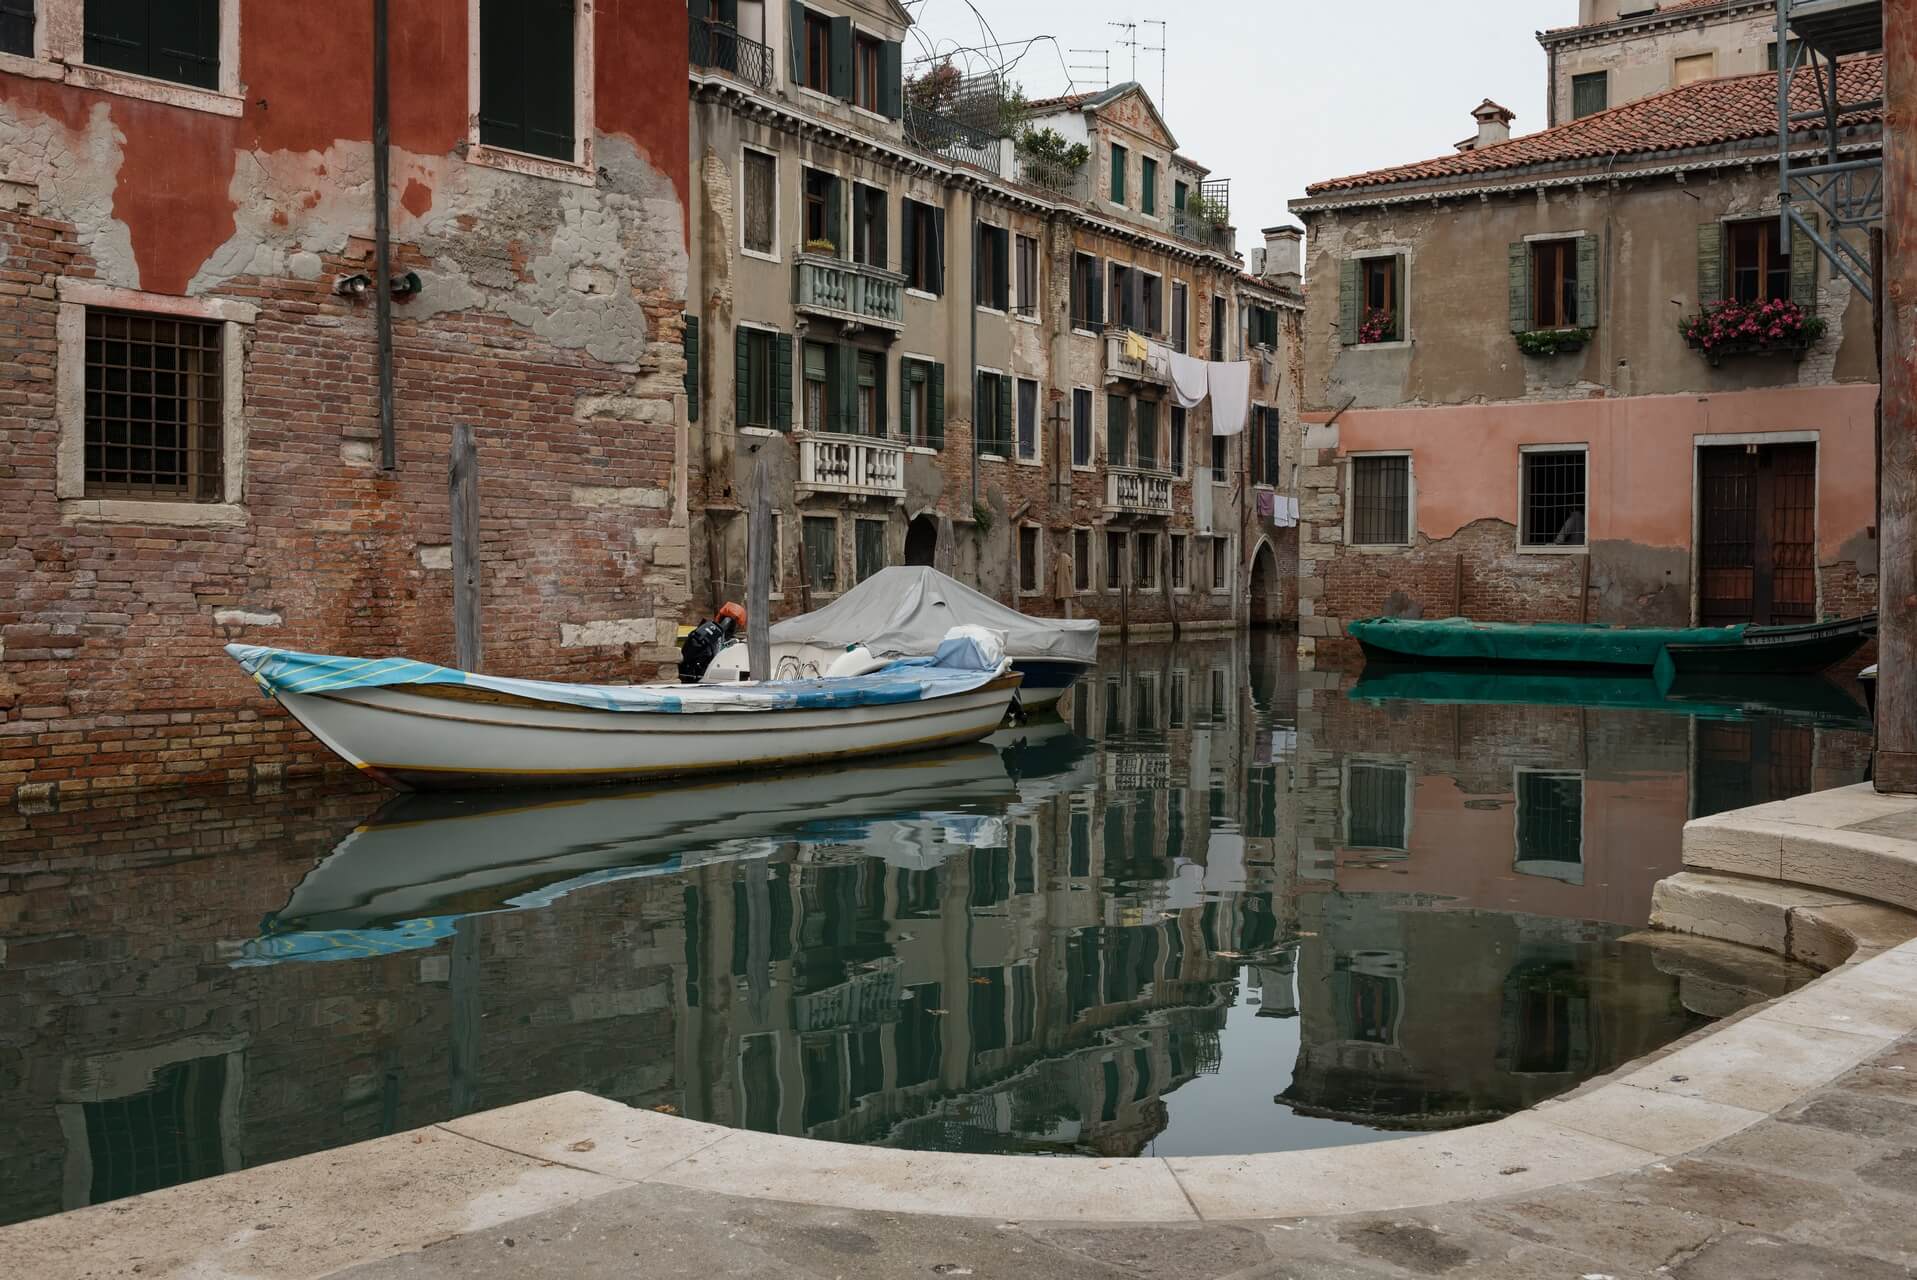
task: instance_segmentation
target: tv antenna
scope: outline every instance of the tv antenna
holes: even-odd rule
[[[1161,89],[1157,104],[1160,114],[1167,114],[1167,61],[1168,27],[1164,20],[1141,20],[1140,25],[1148,27],[1153,25],[1160,27],[1159,44],[1155,46],[1148,45],[1142,46],[1144,52],[1158,54],[1161,70]]]
[[[1081,79],[1088,83],[1096,76],[1101,91],[1110,88],[1110,49],[1074,49],[1067,50],[1070,54],[1098,60],[1069,65],[1068,69],[1075,85]]]
[[[1139,47],[1137,32],[1138,23],[1134,21],[1129,22],[1109,21],[1107,25],[1123,30],[1126,34],[1124,38],[1117,39],[1113,42],[1120,47],[1129,47],[1131,51],[1131,80],[1136,81],[1137,73],[1137,55]]]

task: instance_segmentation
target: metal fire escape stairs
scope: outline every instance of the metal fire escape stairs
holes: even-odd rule
[[[1869,250],[1846,232],[1860,232],[1867,247],[1869,229],[1882,220],[1884,205],[1882,154],[1867,158],[1845,156],[1840,123],[1847,113],[1883,109],[1882,98],[1861,102],[1842,102],[1837,72],[1839,57],[1883,50],[1883,0],[1777,0],[1777,92],[1782,232],[1785,244],[1790,244],[1793,228],[1800,230],[1865,299],[1872,299],[1873,270]],[[1815,84],[1818,105],[1806,110],[1793,110],[1792,84],[1800,70]],[[1793,133],[1800,141],[1808,131],[1816,146],[1793,152]]]

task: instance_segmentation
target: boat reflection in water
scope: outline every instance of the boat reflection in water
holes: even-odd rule
[[[998,735],[975,748],[806,775],[557,796],[399,799],[325,789],[128,801],[34,816],[0,833],[0,867],[65,867],[51,886],[35,871],[0,883],[0,1107],[12,1135],[0,1173],[0,1219],[20,1219],[572,1089],[724,1124],[834,1140],[934,1149],[1103,1155],[1226,1153],[1361,1141],[1504,1115],[1613,1068],[1797,976],[1643,940],[1652,884],[1677,868],[1681,822],[1714,796],[1830,785],[1860,777],[1867,734],[1757,707],[1725,721],[1630,707],[1349,697],[1349,679],[1290,671],[1281,640],[1259,638],[1107,650],[1055,720]]]

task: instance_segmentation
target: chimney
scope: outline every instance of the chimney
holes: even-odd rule
[[[1469,145],[1460,144],[1460,150],[1479,150],[1509,141],[1511,136],[1510,126],[1516,115],[1508,109],[1487,98],[1471,113],[1478,125],[1478,133]]]
[[[1263,267],[1258,273],[1262,279],[1279,287],[1296,291],[1300,288],[1302,273],[1302,229],[1294,226],[1282,225],[1262,230],[1265,242]]]

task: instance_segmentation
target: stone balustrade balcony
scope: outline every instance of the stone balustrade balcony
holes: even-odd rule
[[[862,436],[811,433],[800,437],[800,490],[903,500],[905,495],[904,472],[905,442]]]
[[[1173,477],[1170,472],[1113,466],[1108,468],[1108,509],[1129,514],[1168,516],[1172,513],[1172,491]]]
[[[850,328],[870,326],[894,332],[902,331],[904,324],[902,302],[905,279],[904,275],[818,253],[800,252],[796,258],[794,303],[796,310],[840,321]]]

